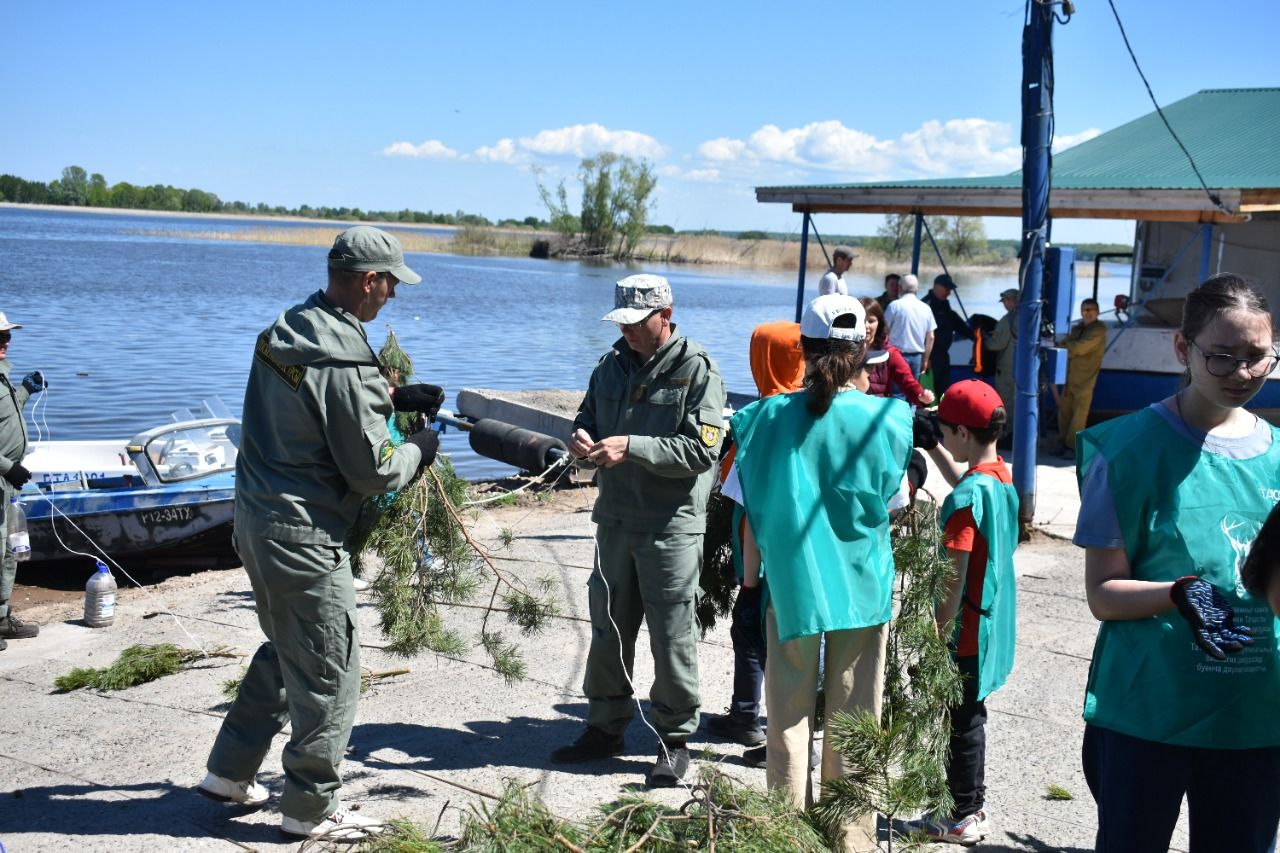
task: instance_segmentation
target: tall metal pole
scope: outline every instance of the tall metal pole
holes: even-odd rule
[[[1021,284],[1016,319],[1014,431],[1014,484],[1020,499],[1019,521],[1024,532],[1029,530],[1035,512],[1038,426],[1038,391],[1040,368],[1039,342],[1042,307],[1042,290],[1051,179],[1050,164],[1053,77],[1051,40],[1053,17],[1052,6],[1043,0],[1028,0],[1023,35],[1023,70],[1022,89],[1023,205],[1020,271]]]
[[[804,307],[805,287],[807,264],[807,256],[808,238],[810,227],[810,214],[806,211],[803,216],[803,223],[799,262],[798,287],[796,301],[795,322],[800,323]]]
[[[911,274],[918,275],[921,249],[922,227],[924,219],[922,214],[915,214],[913,245],[912,253]]]

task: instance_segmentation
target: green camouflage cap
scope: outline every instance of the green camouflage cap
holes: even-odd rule
[[[410,285],[418,284],[422,278],[405,265],[401,243],[395,236],[372,226],[360,225],[347,229],[338,235],[328,256],[329,269],[363,272],[389,272],[402,283]]]
[[[664,277],[650,274],[639,274],[624,278],[615,284],[615,308],[603,317],[602,321],[626,324],[636,323],[643,320],[656,310],[673,305],[670,285]]]

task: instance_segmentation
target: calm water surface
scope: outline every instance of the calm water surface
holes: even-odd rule
[[[14,378],[39,368],[52,385],[35,414],[48,439],[127,437],[168,420],[171,412],[217,396],[238,416],[255,336],[283,310],[325,285],[325,248],[203,240],[180,233],[280,225],[279,221],[236,221],[0,209],[0,309],[22,325],[9,349]],[[759,323],[794,316],[796,273],[741,269],[606,265],[514,258],[481,258],[409,253],[406,260],[425,280],[419,287],[402,286],[367,331],[376,351],[392,326],[423,380],[441,384],[450,392],[446,408],[454,408],[453,392],[467,386],[512,389],[583,388],[597,359],[617,338],[616,327],[598,319],[611,308],[614,280],[636,271],[659,272],[671,281],[676,301],[676,323],[716,358],[730,391],[753,392],[746,351],[750,332]],[[998,293],[1016,283],[1014,276],[958,277],[967,311],[1000,315]],[[442,443],[463,475],[473,479],[510,473],[508,466],[472,454],[463,435],[451,430]],[[847,277],[857,295],[878,295],[882,290],[880,278]],[[1127,279],[1117,276],[1106,290],[1127,290]],[[810,274],[807,285],[815,296],[818,275]],[[165,237],[146,233],[164,228]]]

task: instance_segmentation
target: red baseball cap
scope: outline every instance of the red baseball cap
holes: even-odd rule
[[[939,421],[952,425],[959,425],[971,428],[986,428],[990,426],[993,413],[998,408],[1003,408],[1003,403],[999,395],[992,386],[981,380],[972,379],[958,382],[949,386],[942,398],[937,411]]]

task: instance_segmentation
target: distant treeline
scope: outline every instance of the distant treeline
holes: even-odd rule
[[[244,214],[263,216],[286,216],[353,221],[380,221],[448,225],[513,226],[546,227],[546,223],[536,217],[494,223],[484,216],[463,212],[439,213],[406,209],[398,211],[365,211],[358,208],[301,205],[297,208],[239,201],[223,201],[217,194],[195,188],[184,189],[162,184],[143,186],[122,182],[109,185],[101,173],[88,173],[80,166],[70,166],[63,169],[61,178],[48,182],[31,181],[9,174],[0,175],[0,201],[23,203],[148,210],[175,212]]]
[[[465,226],[489,226],[551,230],[551,223],[536,216],[493,221],[482,215],[464,212],[444,213],[406,209],[395,211],[304,205],[296,208],[239,201],[223,201],[217,194],[196,188],[184,189],[162,184],[144,186],[121,182],[109,185],[104,176],[73,165],[63,169],[61,177],[49,182],[30,181],[10,174],[0,174],[0,201],[23,203],[201,213],[219,213],[264,216],[285,216],[348,221],[372,221]],[[679,231],[668,225],[647,224],[645,230],[648,234],[722,236],[745,241],[775,240],[799,241],[798,232],[742,231],[703,229]],[[900,254],[901,245],[895,248],[884,234],[869,236],[823,234],[828,249],[839,243],[863,248],[893,257]],[[986,239],[982,260],[999,263],[1016,259],[1019,241]],[[1129,244],[1075,244],[1078,259],[1088,262],[1098,253],[1132,251]]]

